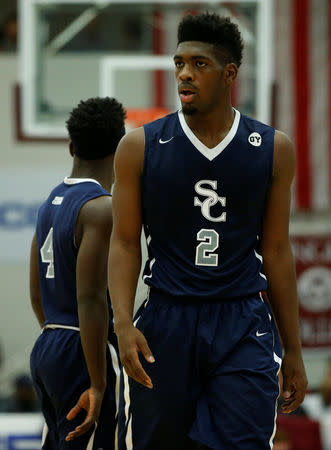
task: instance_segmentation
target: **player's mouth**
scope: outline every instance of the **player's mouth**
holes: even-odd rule
[[[183,103],[189,103],[192,101],[196,94],[197,93],[193,91],[188,89],[181,89],[180,92],[180,98]]]

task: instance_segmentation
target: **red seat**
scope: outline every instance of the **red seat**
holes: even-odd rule
[[[320,433],[320,427],[319,422],[306,417],[299,416],[283,415],[279,415],[277,419],[277,427],[284,429],[287,433],[290,439],[292,447],[290,448],[293,450],[323,450]]]

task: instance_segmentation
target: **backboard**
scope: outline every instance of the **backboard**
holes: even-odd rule
[[[172,57],[176,47],[176,32],[178,23],[186,12],[198,13],[207,10],[231,17],[239,25],[245,44],[244,60],[233,93],[233,104],[243,112],[265,122],[270,122],[271,106],[271,90],[273,69],[272,32],[272,0],[243,0],[221,1],[211,0],[207,3],[182,0],[149,1],[131,0],[98,1],[84,0],[20,0],[21,33],[20,78],[22,115],[21,120],[23,134],[28,137],[49,138],[66,138],[65,122],[71,109],[82,99],[94,96],[114,95],[128,110],[128,127],[141,125],[145,121],[150,121],[166,112],[178,109],[179,103],[177,98]]]

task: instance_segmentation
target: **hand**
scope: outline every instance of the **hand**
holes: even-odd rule
[[[66,416],[67,420],[72,420],[79,414],[82,409],[86,410],[87,414],[82,424],[76,427],[74,431],[70,432],[66,437],[65,441],[70,441],[82,435],[88,431],[97,421],[99,417],[104,393],[104,390],[99,390],[93,387],[91,387],[82,393],[77,403],[69,412]]]
[[[140,331],[131,324],[119,330],[115,327],[115,331],[117,335],[120,355],[121,361],[127,374],[127,375],[148,388],[152,389],[153,385],[151,379],[144,370],[139,359],[138,352],[142,353],[147,361],[151,363],[155,362],[155,360],[144,336]]]
[[[282,395],[284,399],[282,406],[282,412],[289,413],[295,410],[302,402],[305,396],[307,385],[307,379],[303,362],[301,352],[287,352],[283,358],[282,367],[283,384],[282,391]]]

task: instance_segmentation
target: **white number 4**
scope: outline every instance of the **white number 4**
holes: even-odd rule
[[[44,263],[48,263],[46,278],[54,278],[54,264],[53,243],[53,227],[51,227],[49,232],[40,250],[41,258],[42,262]]]

